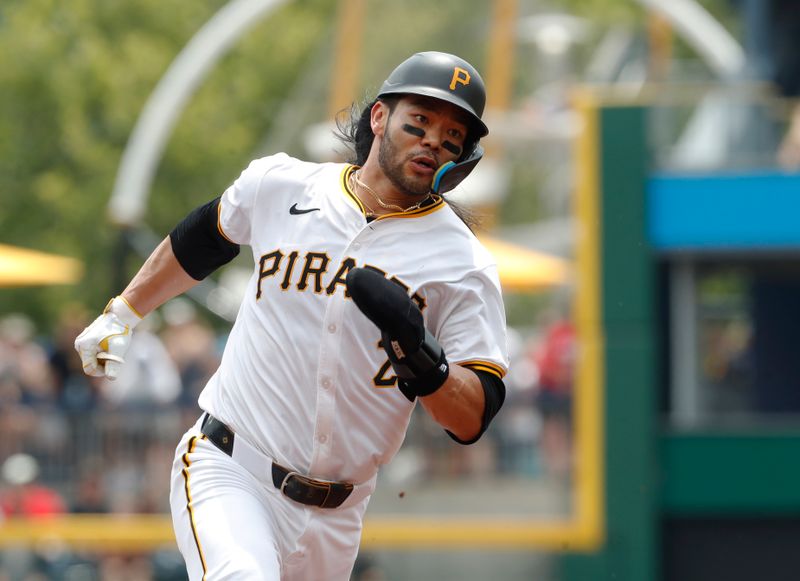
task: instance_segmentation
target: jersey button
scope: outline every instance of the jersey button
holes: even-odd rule
[[[354,242],[353,246],[352,246],[354,250],[359,250],[361,248],[361,244],[357,242],[355,244]]]
[[[321,443],[325,443],[327,440],[327,436],[323,434],[318,437],[318,441]]]
[[[329,379],[325,379],[322,381],[322,385],[324,389],[329,389],[331,386],[331,382]]]
[[[330,324],[328,327],[328,331],[331,333],[335,333],[337,329],[337,326],[334,324]]]

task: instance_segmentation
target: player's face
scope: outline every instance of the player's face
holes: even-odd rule
[[[468,119],[465,113],[450,103],[432,98],[412,96],[400,99],[388,117],[379,150],[379,165],[386,176],[400,192],[414,196],[424,195],[429,192],[433,175],[442,164],[459,159],[465,143]]]

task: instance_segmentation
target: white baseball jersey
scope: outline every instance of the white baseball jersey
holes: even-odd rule
[[[252,247],[255,269],[227,343],[221,365],[200,396],[199,405],[282,466],[317,478],[362,483],[374,478],[379,466],[389,462],[401,445],[414,405],[399,390],[385,351],[379,345],[380,333],[346,294],[345,277],[350,268],[370,266],[403,284],[422,309],[426,326],[442,345],[449,361],[503,375],[507,368],[505,317],[496,267],[490,255],[443,200],[407,213],[386,215],[368,222],[361,204],[348,187],[348,178],[355,165],[305,162],[280,154],[253,161],[221,198],[218,228],[229,241]]]

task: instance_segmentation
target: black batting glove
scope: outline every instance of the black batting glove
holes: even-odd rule
[[[346,287],[358,308],[378,327],[382,335],[382,345],[388,356],[397,377],[401,391],[412,400],[414,396],[430,395],[440,388],[449,376],[449,366],[443,349],[425,327],[421,312],[401,286],[387,279],[376,271],[365,268],[355,268],[350,270],[346,278]]]

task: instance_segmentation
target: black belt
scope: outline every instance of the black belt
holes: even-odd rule
[[[335,508],[341,505],[351,493],[353,489],[353,485],[349,483],[327,481],[314,479],[289,470],[272,461],[272,478],[274,486],[291,499],[302,504],[324,508]],[[232,456],[235,436],[233,432],[221,421],[206,413],[201,426],[201,431],[213,444],[227,455]]]

